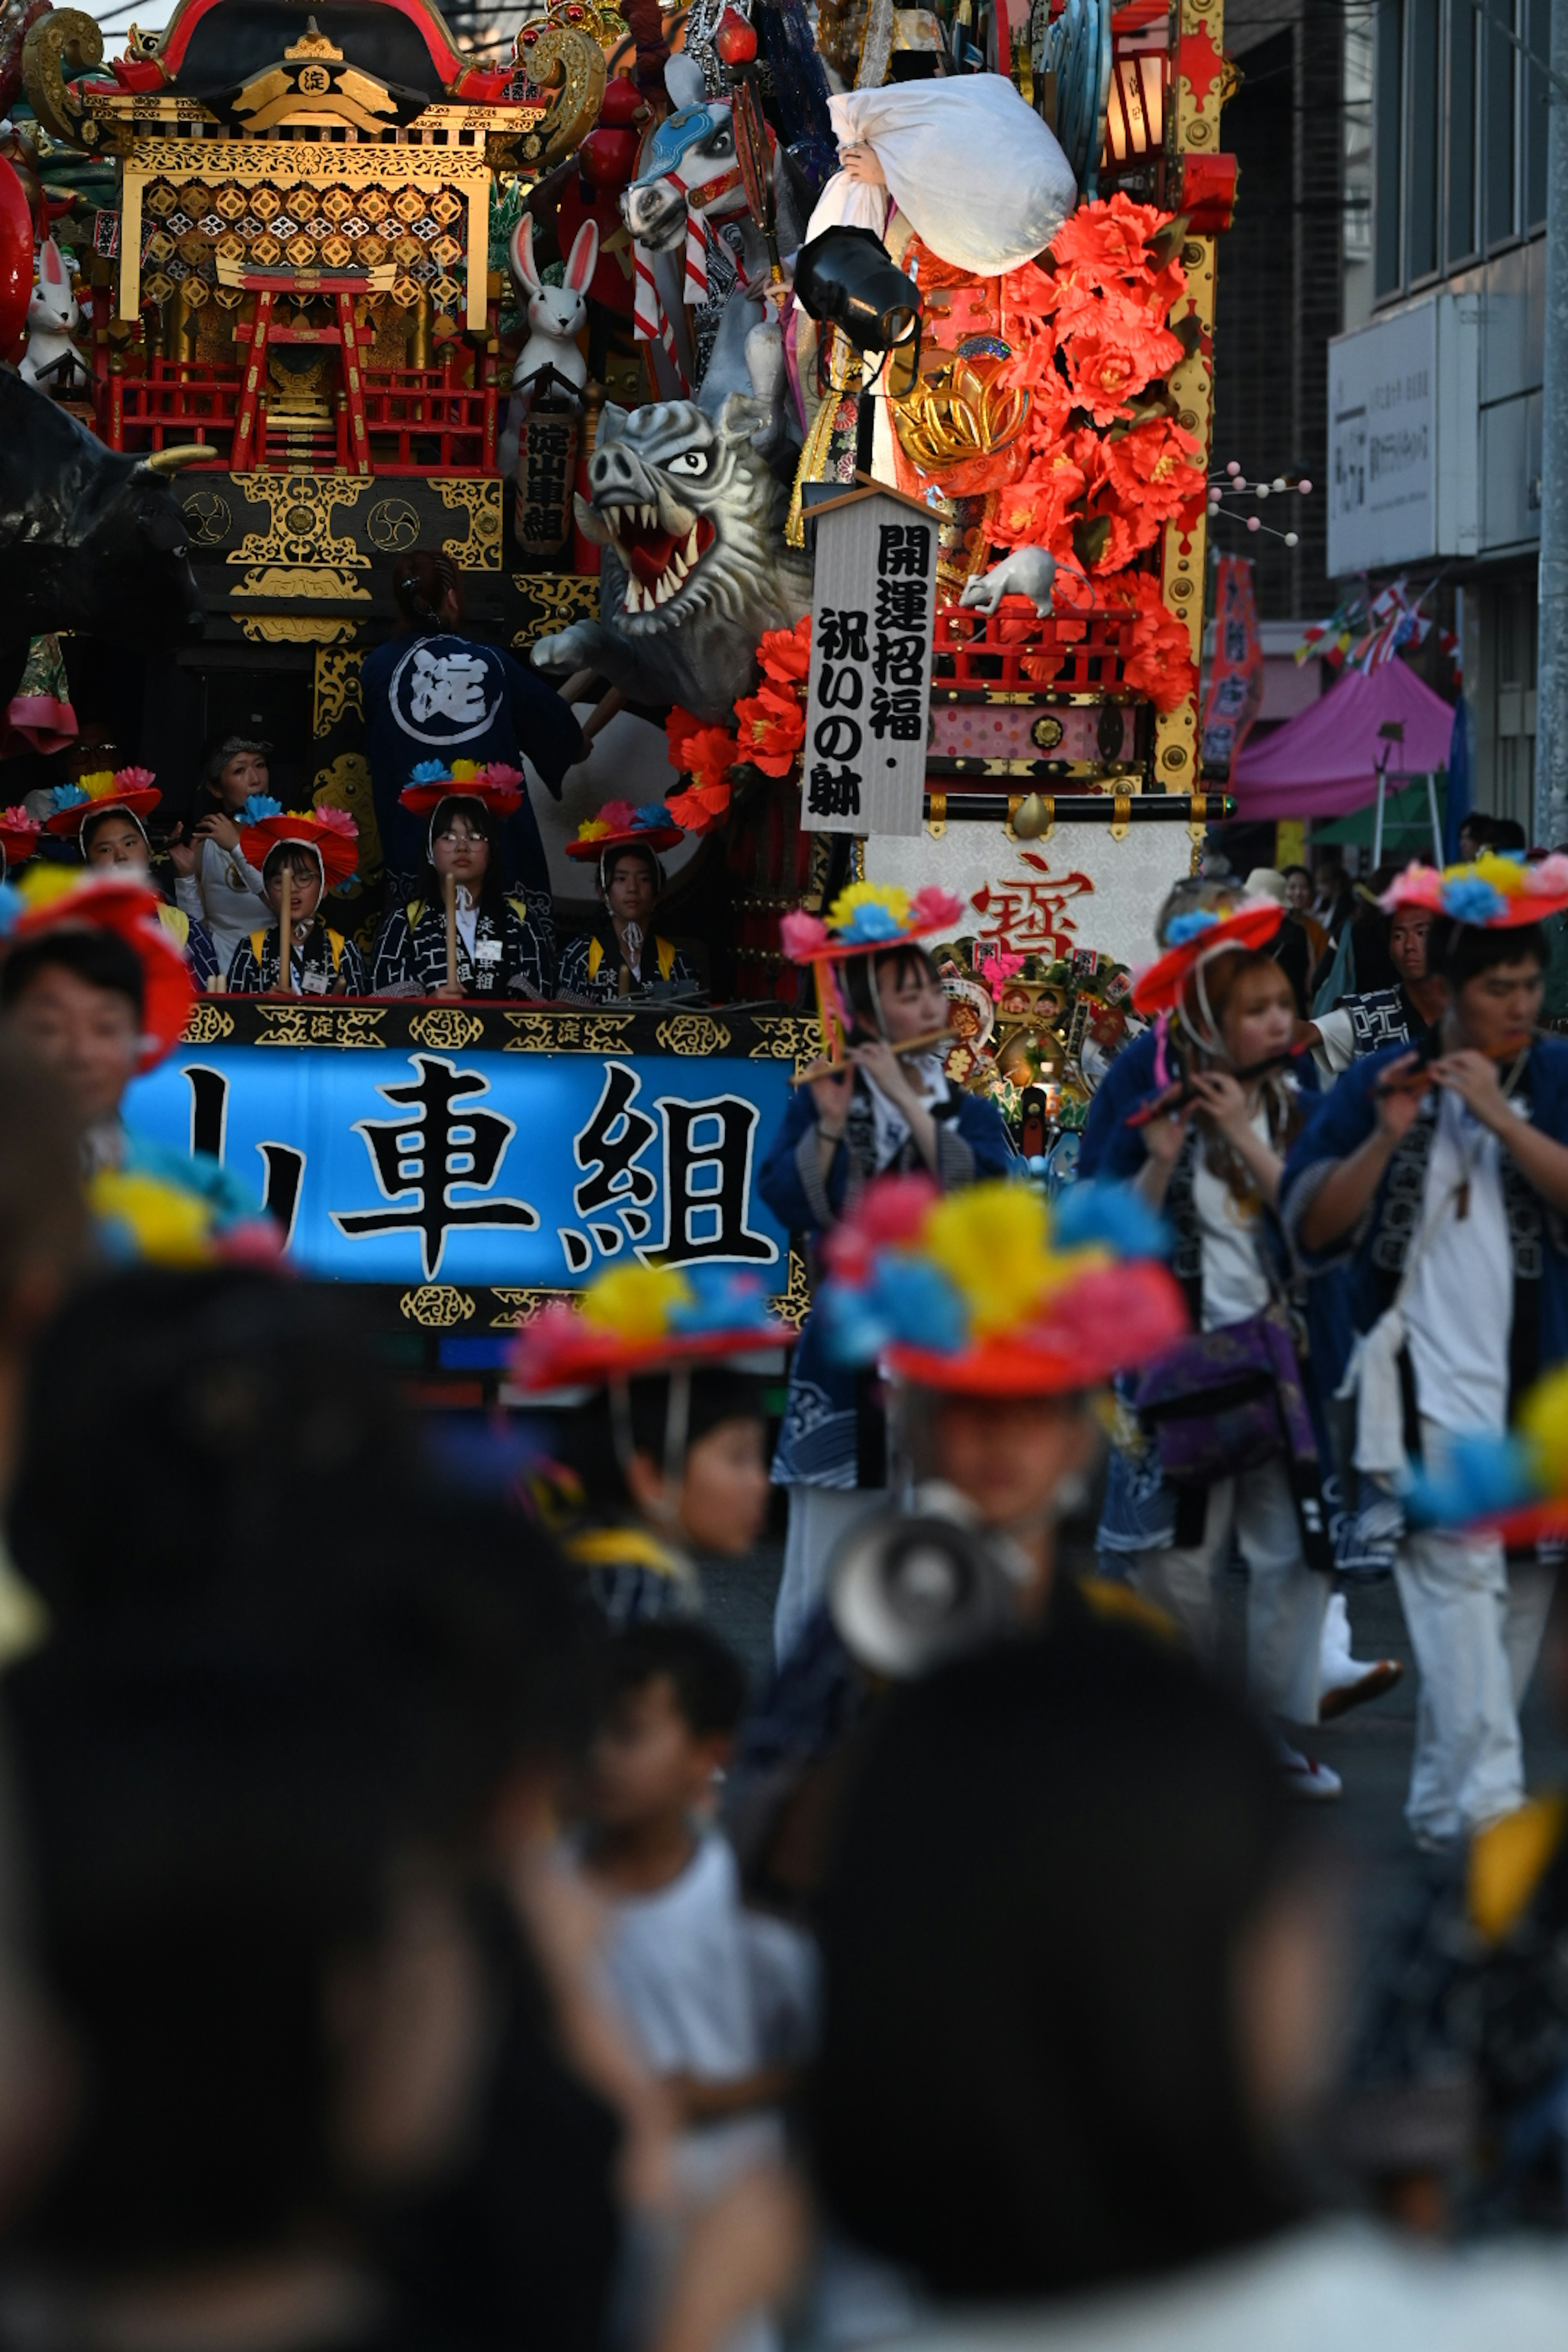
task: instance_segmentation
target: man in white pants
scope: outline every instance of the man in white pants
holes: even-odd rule
[[[1556,912],[1568,893],[1528,898],[1427,872],[1403,877],[1383,902],[1391,910],[1405,892],[1465,913],[1433,929],[1450,1001],[1429,1066],[1400,1045],[1352,1066],[1289,1155],[1281,1197],[1285,1225],[1313,1271],[1350,1261],[1352,1319],[1366,1343],[1361,1354],[1358,1464],[1372,1469],[1380,1429],[1385,1454],[1417,1454],[1435,1469],[1457,1436],[1501,1433],[1523,1388],[1568,1352],[1568,1268],[1562,1220],[1568,1212],[1568,1043],[1536,1035],[1546,957],[1540,929],[1520,916]],[[1396,1578],[1421,1676],[1416,1745],[1405,1816],[1420,1843],[1445,1847],[1518,1807],[1525,1794],[1517,1706],[1534,1664],[1551,1592],[1551,1575],[1531,1566],[1510,1571],[1500,1542],[1447,1530],[1406,1533],[1396,1555]]]

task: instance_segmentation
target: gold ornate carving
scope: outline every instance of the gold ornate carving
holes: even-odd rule
[[[476,1305],[471,1296],[451,1285],[425,1284],[402,1295],[399,1307],[404,1317],[426,1329],[451,1330],[472,1318]]]
[[[568,1289],[504,1286],[492,1286],[491,1296],[502,1310],[490,1318],[490,1329],[518,1329],[531,1322],[547,1306],[570,1300],[575,1295]]]
[[[751,1049],[749,1059],[771,1058],[793,1061],[798,1071],[823,1054],[822,1030],[815,1018],[788,1014],[768,1015],[759,1025],[761,1033]]]
[[[373,481],[300,474],[279,476],[248,474],[230,478],[252,503],[267,505],[270,520],[266,530],[249,530],[226,561],[231,565],[310,567],[303,578],[321,579],[320,566],[330,572],[370,570],[372,558],[361,551],[352,538],[339,537],[332,528],[333,510],[340,507],[353,508],[374,486]],[[247,588],[238,593],[335,596],[356,593],[348,587],[307,587],[297,580],[277,588]]]
[[[322,652],[317,654],[314,674],[313,736],[319,740],[328,735],[333,727],[345,719],[364,717],[360,671],[363,657],[363,652]]]
[[[626,1034],[632,1016],[560,1013],[528,1013],[507,1011],[506,1017],[516,1034],[505,1042],[503,1052],[574,1052],[614,1055],[628,1053],[631,1048]]]
[[[343,569],[327,566],[318,567],[296,566],[270,566],[250,572],[228,592],[233,598],[327,601],[371,601],[371,592]],[[248,534],[245,544],[248,545],[256,534]]]
[[[501,561],[502,531],[501,485],[500,479],[461,479],[442,478],[433,481],[448,510],[468,512],[468,527],[466,537],[444,539],[441,551],[467,570],[500,571]]]
[[[180,1040],[184,1045],[205,1046],[216,1045],[233,1035],[235,1025],[233,1016],[210,999],[203,999],[194,1007]]]
[[[268,1030],[258,1034],[255,1041],[259,1045],[301,1046],[322,1045],[348,1048],[384,1048],[387,1041],[376,1032],[385,1016],[384,1008],[337,1007],[302,1001],[297,1003],[268,1003],[262,1009],[264,1018],[271,1024]]]
[[[731,1032],[721,1023],[706,1013],[677,1013],[661,1022],[656,1032],[657,1041],[668,1052],[682,1055],[710,1055],[725,1052],[731,1044]]]
[[[785,1291],[771,1297],[769,1303],[776,1316],[798,1332],[804,1325],[813,1302],[805,1260],[800,1252],[792,1247],[789,1253]]]
[[[1178,362],[1169,379],[1170,394],[1182,411],[1193,416],[1192,429],[1205,450],[1212,439],[1213,367],[1205,344],[1212,350],[1215,294],[1215,238],[1212,236],[1190,236],[1183,247],[1187,279],[1184,312],[1197,319],[1205,333],[1192,352]],[[1185,625],[1194,662],[1201,658],[1206,520],[1201,514],[1193,523],[1167,522],[1162,535],[1162,593],[1172,616]],[[1189,792],[1197,780],[1199,759],[1198,704],[1195,691],[1170,711],[1155,714],[1153,756],[1156,787],[1178,793]]]
[[[409,1019],[409,1034],[418,1042],[436,1051],[462,1051],[478,1042],[484,1033],[484,1022],[479,1016],[468,1013],[455,1006],[431,1008]]]
[[[353,639],[357,625],[350,620],[339,621],[319,616],[286,615],[237,615],[242,633],[247,642],[266,644],[279,643],[311,644],[321,646],[337,645]]]
[[[86,110],[68,88],[65,75],[80,76],[102,62],[102,36],[95,19],[79,9],[65,8],[53,10],[29,26],[23,46],[23,80],[33,111],[48,133],[79,150],[92,143],[82,136]]]
[[[363,886],[372,886],[382,872],[384,856],[374,807],[368,761],[361,751],[342,753],[317,772],[312,791],[313,806],[342,810],[353,818],[359,830],[358,876]],[[319,659],[341,657],[322,655]]]
[[[601,584],[596,575],[568,575],[526,574],[513,576],[513,585],[532,600],[536,612],[513,636],[513,648],[528,648],[541,637],[569,626],[574,620],[597,617]]]
[[[546,166],[553,166],[579,146],[598,116],[605,88],[606,62],[604,51],[590,31],[563,23],[551,23],[533,43],[525,47],[519,42],[519,58],[531,80],[551,92],[549,103],[536,131]]]

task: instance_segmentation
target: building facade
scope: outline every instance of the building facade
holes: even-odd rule
[[[1344,334],[1330,348],[1328,562],[1342,593],[1363,572],[1374,586],[1402,570],[1413,583],[1439,583],[1427,611],[1453,606],[1475,726],[1475,803],[1530,824],[1532,793],[1544,293],[1549,0],[1381,0],[1346,21]]]

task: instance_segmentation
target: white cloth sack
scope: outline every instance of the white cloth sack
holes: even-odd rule
[[[834,133],[840,147],[865,142],[874,149],[893,200],[930,250],[951,266],[989,278],[1020,267],[1048,244],[1077,205],[1078,192],[1070,167],[1053,133],[1005,78],[989,72],[829,95]],[[887,205],[883,190],[851,181],[840,171],[826,183],[807,226],[807,242],[832,226],[855,226],[883,236]]]

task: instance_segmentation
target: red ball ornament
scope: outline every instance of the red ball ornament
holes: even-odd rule
[[[738,8],[729,5],[721,18],[714,39],[714,47],[722,63],[731,66],[750,62],[757,56],[758,37],[754,27]]]
[[[601,127],[622,128],[637,121],[647,112],[643,100],[634,82],[627,76],[616,75],[607,81],[597,121]]]
[[[603,189],[616,189],[628,185],[636,172],[639,143],[637,132],[630,127],[613,127],[601,122],[583,142],[578,156],[583,173],[591,185]]]

